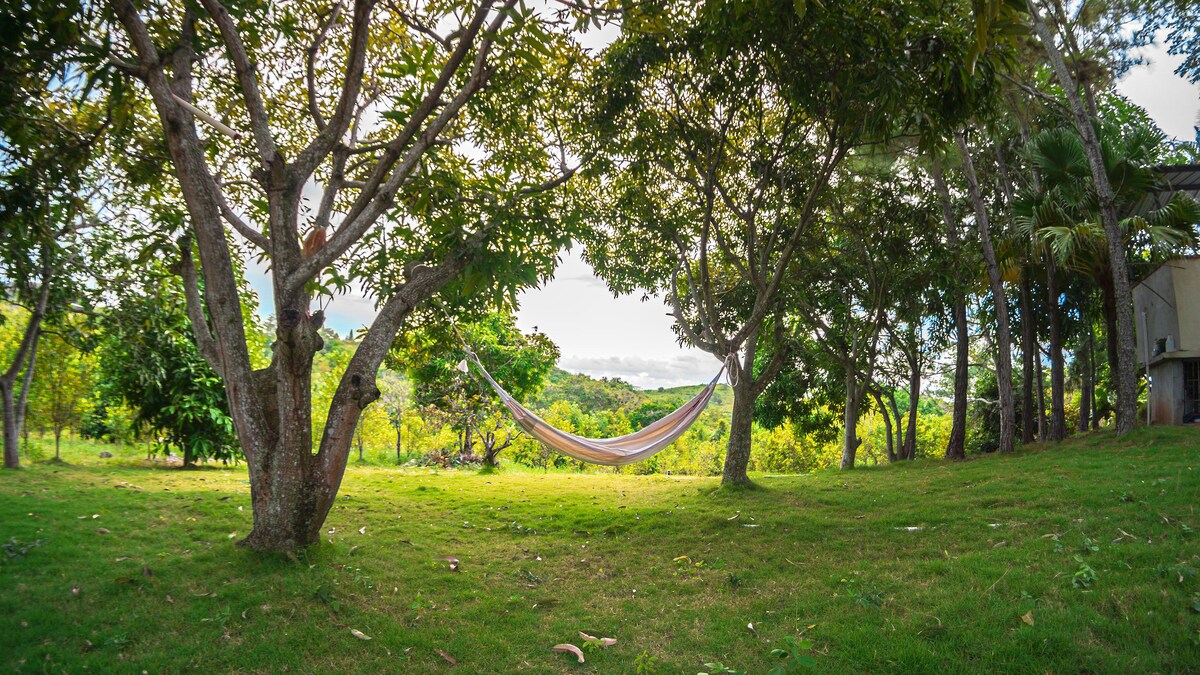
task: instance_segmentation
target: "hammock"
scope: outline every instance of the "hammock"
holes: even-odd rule
[[[500,398],[519,426],[550,449],[589,463],[613,466],[621,466],[645,459],[668,447],[692,425],[707,406],[724,369],[694,397],[678,409],[638,431],[610,439],[591,439],[568,433],[555,428],[516,401],[495,381],[472,351],[467,347],[467,359],[475,365]]]

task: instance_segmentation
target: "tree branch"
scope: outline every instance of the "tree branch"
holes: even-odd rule
[[[323,132],[326,123],[319,109],[316,93],[315,78],[315,58],[330,29],[338,21],[344,6],[339,2],[330,13],[328,17],[320,27],[312,42],[306,52],[306,89],[309,112],[318,130]]]
[[[355,0],[354,14],[351,31],[351,43],[344,70],[343,85],[336,108],[327,125],[318,125],[319,133],[298,155],[292,167],[292,178],[297,184],[305,181],[328,155],[345,133],[353,119],[358,95],[361,89],[371,16],[376,0]],[[310,109],[319,120],[320,114],[316,107],[315,96],[310,81]],[[319,45],[314,41],[314,53]]]
[[[191,251],[192,243],[190,237],[185,237],[180,243],[181,257],[179,263],[179,272],[183,282],[186,310],[200,354],[214,371],[220,376],[225,377],[217,344],[206,318],[199,289],[198,279]]]
[[[257,76],[233,19],[219,0],[199,0],[205,9],[217,24],[228,55],[233,64],[243,95],[246,110],[248,114],[260,161],[265,169],[277,156],[277,148],[270,127],[269,119],[257,80]]]
[[[323,248],[297,265],[284,282],[286,289],[298,289],[324,268],[331,264],[362,237],[391,204],[395,193],[416,167],[420,159],[462,107],[485,83],[490,72],[485,63],[495,37],[509,14],[502,10],[488,28],[480,42],[470,78],[454,98],[417,138],[397,166],[396,159],[415,125],[431,113],[439,94],[449,82],[470,43],[466,37],[447,63],[439,80],[400,136],[392,142],[373,171],[360,195],[339,227]],[[485,2],[473,21],[471,35],[477,33],[489,2]],[[506,0],[505,9],[510,9],[518,0]],[[395,170],[386,175],[395,164]]]

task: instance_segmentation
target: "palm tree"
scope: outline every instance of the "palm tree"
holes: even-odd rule
[[[1025,150],[1039,178],[1015,200],[1014,208],[1018,230],[1031,239],[1044,245],[1062,271],[1088,276],[1100,291],[1102,313],[1105,324],[1110,372],[1119,373],[1116,324],[1118,315],[1116,281],[1112,276],[1106,232],[1100,220],[1100,206],[1082,140],[1074,128],[1054,128],[1033,135]],[[1195,224],[1200,223],[1200,204],[1178,192],[1162,207],[1148,207],[1162,180],[1154,165],[1164,151],[1163,133],[1145,124],[1118,126],[1109,124],[1097,128],[1107,179],[1112,187],[1114,203],[1124,240],[1122,249],[1130,269],[1144,267],[1196,242]]]

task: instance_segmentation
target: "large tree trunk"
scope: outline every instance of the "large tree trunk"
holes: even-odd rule
[[[997,342],[996,346],[997,378],[999,393],[1000,434],[998,450],[1002,453],[1012,452],[1014,448],[1015,424],[1015,410],[1012,379],[1011,335],[1006,297],[997,257],[992,241],[989,220],[968,147],[962,131],[956,131],[956,141],[962,157],[964,173],[975,210],[977,226],[994,302],[997,321],[996,334]]]
[[[1060,442],[1066,437],[1065,408],[1065,381],[1060,304],[1056,265],[1053,259],[1049,259],[1047,263],[1048,315],[1050,326],[1051,394],[1051,407],[1049,437],[1051,441]]]
[[[751,437],[754,414],[755,399],[753,381],[749,376],[739,373],[733,387],[734,401],[728,441],[722,476],[722,485],[746,485],[751,484],[747,472],[751,448]]]
[[[1090,167],[1099,207],[1100,217],[1105,233],[1114,294],[1116,319],[1115,360],[1117,368],[1112,375],[1117,391],[1117,432],[1122,435],[1132,430],[1136,424],[1137,384],[1132,296],[1126,260],[1124,235],[1116,212],[1114,195],[1103,160],[1101,146],[1089,112],[1063,56],[1059,49],[1049,28],[1041,17],[1036,2],[1029,2],[1029,8],[1034,30],[1042,44],[1070,106]]]
[[[1034,358],[1037,351],[1036,326],[1033,315],[1030,284],[1030,265],[1027,264],[1023,270],[1020,285],[1020,306],[1022,317],[1022,371],[1023,375],[1022,392],[1022,415],[1021,436],[1023,445],[1031,443],[1035,440],[1034,389]]]

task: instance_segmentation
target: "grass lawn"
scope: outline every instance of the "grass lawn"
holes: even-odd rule
[[[133,458],[97,459],[104,447],[73,442],[63,452],[68,464],[34,463],[0,477],[0,664],[15,671],[430,672],[456,668],[466,672],[642,672],[697,673],[713,662],[758,674],[782,662],[770,653],[796,635],[810,641],[817,670],[832,672],[1200,672],[1200,429],[1154,428],[1117,440],[1107,433],[953,465],[938,461],[801,476],[757,476],[758,491],[715,491],[719,479],[509,471],[494,475],[350,466],[322,544],[297,558],[264,558],[232,546],[252,525],[245,470],[147,468]],[[586,650],[587,663],[549,649],[560,642],[581,643],[578,630],[619,641],[605,650]]]

